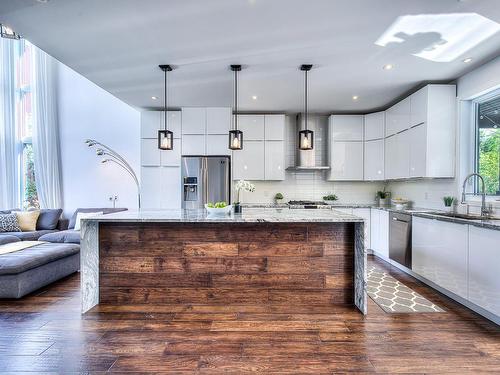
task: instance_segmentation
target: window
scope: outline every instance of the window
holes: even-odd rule
[[[16,131],[19,147],[20,169],[21,167],[20,189],[21,199],[24,208],[39,208],[38,196],[36,188],[32,141],[33,117],[32,109],[33,105],[32,89],[33,83],[33,76],[32,71],[34,51],[34,46],[22,39],[15,42],[14,52],[15,80],[15,111]]]
[[[476,135],[476,172],[483,176],[485,182],[486,194],[500,196],[500,89],[475,101]],[[476,193],[481,193],[481,186],[476,182]]]

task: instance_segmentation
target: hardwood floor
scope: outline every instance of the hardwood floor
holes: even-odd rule
[[[100,305],[82,318],[79,312],[79,275],[74,275],[18,301],[0,301],[0,373],[102,373],[106,372],[169,373],[240,373],[252,372],[273,373],[435,373],[474,374],[486,372],[500,373],[500,328],[381,261],[370,259],[384,267],[396,278],[444,309],[446,313],[386,314],[370,299],[368,316],[364,317],[352,307],[342,306],[301,305],[282,303],[264,303],[252,305],[135,305],[120,306]]]

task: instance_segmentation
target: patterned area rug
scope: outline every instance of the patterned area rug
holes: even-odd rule
[[[369,296],[373,299],[375,303],[388,313],[407,313],[430,312],[445,312],[443,310],[419,294],[403,284],[379,268],[371,265],[368,269],[367,282],[368,286],[367,291]]]

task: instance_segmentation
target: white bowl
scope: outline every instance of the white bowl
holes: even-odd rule
[[[232,209],[232,205],[229,205],[223,208],[211,208],[206,205],[208,204],[205,204],[205,208],[207,211],[209,215],[220,215],[218,216],[228,215],[231,213]]]

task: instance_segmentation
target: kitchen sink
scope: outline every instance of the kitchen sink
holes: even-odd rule
[[[437,212],[427,212],[427,213],[438,216],[442,216],[461,219],[472,220],[500,220],[500,218],[498,217],[483,217],[479,215],[463,214],[457,213]]]

